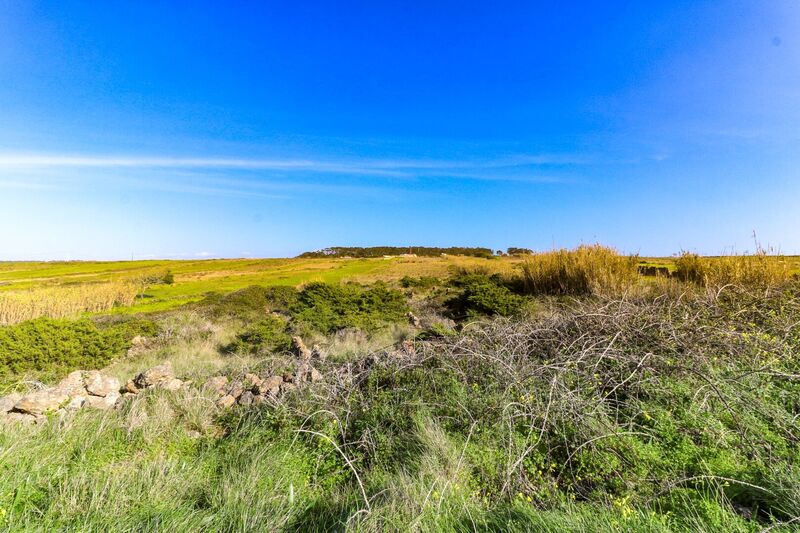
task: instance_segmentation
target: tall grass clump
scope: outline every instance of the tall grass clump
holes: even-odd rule
[[[564,249],[534,254],[522,265],[522,284],[524,292],[528,294],[557,295],[589,295],[598,294],[611,295],[624,293],[638,282],[638,256],[624,256],[614,249],[597,244],[580,246],[572,251]]]
[[[769,288],[777,286],[789,280],[791,276],[786,262],[782,256],[772,255],[759,246],[755,254],[729,255],[711,258],[684,251],[675,261],[675,276],[682,281],[694,283],[704,287],[713,288],[719,288],[728,285],[757,288]]]
[[[136,285],[122,282],[105,283],[39,288],[23,291],[0,292],[0,325],[9,325],[41,317],[56,318],[74,317],[84,312],[97,312],[106,311],[116,306],[129,306],[133,304],[139,291]]]

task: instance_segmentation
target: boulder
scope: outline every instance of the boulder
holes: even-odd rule
[[[33,392],[22,397],[14,406],[14,410],[33,415],[40,415],[46,412],[53,411],[57,409],[69,399],[69,395],[60,389],[54,388],[50,388]]]
[[[223,408],[228,408],[233,406],[236,402],[236,398],[230,395],[225,395],[217,401],[217,406]]]
[[[172,391],[176,391],[183,387],[184,382],[176,378],[174,378],[169,380],[161,382],[157,387],[167,390]]]
[[[213,392],[220,396],[224,396],[227,391],[228,378],[225,376],[215,376],[206,381],[204,385],[203,384],[203,389],[207,391]]]
[[[251,405],[253,402],[254,396],[252,392],[250,391],[244,391],[240,397],[239,396],[238,403],[241,405]]]
[[[280,391],[281,384],[283,383],[283,378],[280,376],[272,376],[263,380],[261,384],[258,388],[256,392],[260,395],[270,395],[274,397],[277,396]]]
[[[299,358],[305,360],[310,358],[312,354],[311,350],[308,349],[301,338],[298,336],[293,336],[291,342],[292,340],[292,353]]]
[[[295,382],[301,383],[305,382],[309,382],[314,383],[322,380],[323,378],[322,374],[310,365],[305,365],[300,366],[297,371],[295,375]]]
[[[240,381],[236,380],[231,383],[227,390],[227,394],[237,399],[239,398],[244,391],[244,384]]]
[[[68,403],[63,408],[68,411],[75,411],[81,409],[85,405],[88,396],[76,395],[70,399]]]
[[[26,413],[16,412],[12,411],[0,416],[0,422],[20,423],[29,424],[39,423],[43,421],[44,417],[40,415],[34,415]]]
[[[78,370],[70,373],[56,385],[56,388],[64,391],[68,396],[72,397],[76,395],[85,395],[86,391],[85,386],[84,372]]]
[[[145,371],[141,373],[134,379],[134,383],[137,388],[142,389],[156,386],[169,381],[175,378],[174,372],[170,362],[166,362],[162,364]]]
[[[256,388],[260,386],[263,380],[257,375],[252,373],[247,373],[244,377],[244,385],[246,389],[251,390]]]
[[[96,371],[92,371],[87,373],[85,380],[86,391],[91,395],[102,397],[108,396],[112,394],[118,394],[121,386],[120,382],[117,378],[106,376]]]
[[[406,340],[401,343],[399,348],[388,353],[390,357],[398,358],[402,358],[416,355],[416,347],[413,340]]]
[[[136,394],[139,392],[139,388],[136,385],[132,379],[128,380],[123,388],[123,392],[126,394]]]
[[[254,395],[253,400],[253,405],[262,405],[266,403],[267,403],[267,397],[262,395]]]
[[[18,393],[12,393],[4,397],[0,398],[0,415],[1,415],[12,410],[17,402],[22,398],[22,395]]]
[[[127,356],[133,356],[138,355],[146,351],[150,346],[151,342],[147,337],[141,336],[135,336],[130,342],[130,346],[127,352]]]
[[[104,397],[91,395],[87,396],[85,406],[96,409],[105,410],[113,408],[121,397],[120,392],[116,391]]]

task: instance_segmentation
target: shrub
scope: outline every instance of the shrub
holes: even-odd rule
[[[522,266],[522,284],[524,292],[528,294],[564,295],[620,294],[634,286],[638,280],[637,264],[639,259],[635,256],[623,256],[613,249],[596,244],[580,246],[574,250],[561,250],[533,254]]]
[[[413,288],[428,289],[440,284],[442,282],[439,278],[432,276],[423,276],[417,277],[405,276],[400,281],[400,285],[404,288]]]
[[[702,261],[699,255],[688,252],[683,252],[675,261],[675,277],[681,281],[698,283],[699,284],[704,284],[706,279],[706,263]]]
[[[400,291],[390,289],[382,282],[367,288],[352,284],[336,285],[317,282],[309,284],[299,293],[297,301],[291,307],[292,317],[297,321],[317,331],[327,334],[349,327],[354,327],[366,330],[373,330],[384,324],[404,321],[408,309],[406,300]]]
[[[174,276],[172,272],[171,271],[167,271],[165,275],[163,276],[162,281],[163,284],[171,285],[174,284]]]
[[[502,280],[498,275],[488,276],[481,274],[470,274],[453,280],[453,283],[462,288],[459,294],[445,303],[452,316],[457,319],[469,318],[480,315],[490,315],[510,316],[519,312],[525,302],[524,298],[515,294],[502,284]]]
[[[271,312],[288,313],[290,308],[297,300],[297,291],[291,286],[282,286],[264,287],[255,285],[226,294],[213,293],[206,296],[204,300],[199,303],[200,307],[205,309],[212,316],[218,318],[224,317],[245,320],[255,320]]]
[[[291,344],[291,337],[287,332],[287,323],[279,317],[270,316],[252,325],[246,330],[237,336],[233,343],[228,346],[226,351],[230,352],[260,354],[279,351],[284,351],[288,350]]]
[[[118,355],[128,348],[130,340],[137,335],[155,335],[158,329],[154,323],[147,320],[137,319],[116,323],[102,329],[89,319],[73,320],[41,318],[12,326],[0,327],[0,382],[22,374],[31,373],[43,379],[55,379],[75,369],[92,369],[105,367]]]

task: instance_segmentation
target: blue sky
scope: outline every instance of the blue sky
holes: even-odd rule
[[[79,3],[0,0],[0,259],[112,259],[116,258],[284,256],[331,245],[428,245],[525,246],[540,249],[600,241],[628,252],[665,256],[685,249],[706,253],[753,250],[752,233],[786,253],[800,253],[800,4],[797,0],[632,2],[289,2],[161,3],[151,2]]]

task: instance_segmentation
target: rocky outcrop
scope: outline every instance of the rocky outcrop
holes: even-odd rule
[[[170,383],[176,379],[172,366],[170,362],[165,362],[165,363],[149,369],[141,373],[132,380],[134,385],[138,390],[160,386]]]
[[[99,409],[109,409],[114,407],[120,399],[120,383],[118,379],[95,371],[76,371],[71,373],[54,387],[45,387],[22,395],[15,393],[0,399],[0,421],[23,422],[33,423],[43,421],[47,413],[62,413],[87,407]]]
[[[216,402],[218,407],[225,408],[231,407],[236,404],[243,405],[259,405],[265,403],[277,401],[281,396],[306,384],[319,382],[323,380],[323,375],[305,359],[298,366],[294,373],[287,373],[281,376],[273,375],[263,377],[249,372],[241,379],[228,382],[228,378],[224,376],[216,376],[209,379],[203,386],[204,390],[217,396]]]
[[[60,414],[85,408],[110,409],[117,407],[123,397],[134,396],[148,389],[160,389],[172,391],[191,386],[191,382],[176,378],[171,363],[167,362],[142,372],[123,386],[117,378],[95,371],[76,371],[71,373],[55,386],[41,388],[25,394],[13,393],[0,398],[0,423],[7,422],[39,423],[47,419],[46,415],[52,413]],[[202,385],[203,390],[216,397],[216,404],[221,408],[228,408],[237,405],[258,405],[279,400],[281,396],[306,385],[323,381],[323,375],[311,365],[312,353],[319,350],[309,350],[299,341],[296,346],[300,359],[295,371],[281,376],[275,375],[262,376],[254,373],[247,373],[240,379],[229,380],[227,376],[214,376]]]

